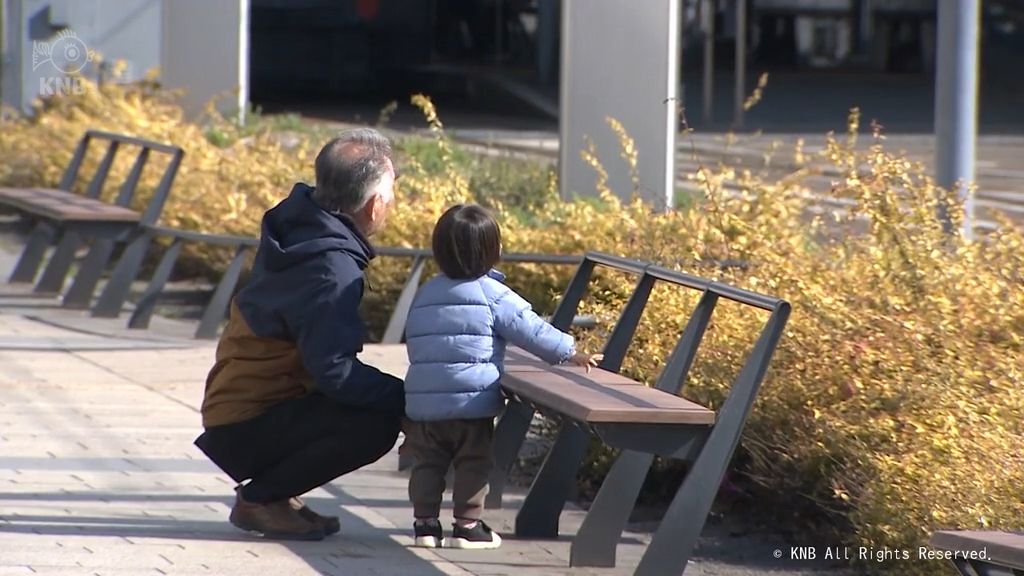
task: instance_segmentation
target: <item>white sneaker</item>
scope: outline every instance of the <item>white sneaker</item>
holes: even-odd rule
[[[415,546],[429,548],[440,548],[444,545],[443,531],[439,520],[435,519],[424,521],[416,521],[414,524]]]
[[[460,527],[458,524],[454,525],[452,536],[446,543],[446,547],[458,549],[473,549],[477,550],[490,549],[495,549],[500,547],[502,540],[499,534],[493,531],[487,524],[482,521],[477,521],[472,528],[468,528]]]

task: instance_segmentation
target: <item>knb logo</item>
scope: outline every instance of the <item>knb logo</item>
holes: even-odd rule
[[[95,59],[95,55],[88,47],[73,31],[66,30],[59,33],[56,39],[50,42],[33,42],[32,58],[34,71],[48,64],[60,75],[40,77],[40,96],[52,96],[60,94],[79,94],[85,91],[81,79],[77,74],[81,72],[87,64]]]

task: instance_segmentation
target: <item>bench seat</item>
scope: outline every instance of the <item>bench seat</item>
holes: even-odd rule
[[[597,368],[588,373],[580,366],[551,366],[509,353],[501,383],[505,390],[539,405],[556,411],[580,422],[589,423],[669,424],[714,425],[715,412],[676,395],[649,387],[619,374]]]
[[[1024,574],[1024,533],[1014,533],[991,531],[938,531],[933,534],[929,544],[936,549],[959,554],[959,558],[953,558],[952,561],[963,574],[990,573],[979,569],[980,566],[999,566],[1012,569],[1014,574]],[[986,559],[964,558],[965,555],[978,554],[984,550]]]
[[[133,210],[62,190],[43,188],[28,188],[24,189],[8,188],[0,188],[0,203],[4,204],[39,217],[62,223],[87,222],[111,222],[138,223],[142,214]]]

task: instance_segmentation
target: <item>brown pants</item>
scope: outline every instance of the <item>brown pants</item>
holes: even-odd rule
[[[405,421],[405,431],[408,447],[415,460],[410,476],[409,493],[416,518],[439,518],[446,477],[450,465],[454,465],[453,507],[455,517],[472,520],[479,519],[482,513],[492,461],[493,418],[468,420],[453,420],[422,422]]]

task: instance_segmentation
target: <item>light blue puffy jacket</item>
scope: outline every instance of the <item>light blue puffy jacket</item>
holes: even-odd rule
[[[419,288],[409,314],[406,330],[407,349],[410,365],[405,381],[407,417],[415,421],[486,418],[498,415],[505,405],[499,382],[502,373],[506,342],[510,342],[554,365],[567,361],[574,353],[574,338],[550,325],[533,312],[530,304],[503,283],[504,276],[493,269],[489,274],[474,280],[454,280],[439,274]]]

